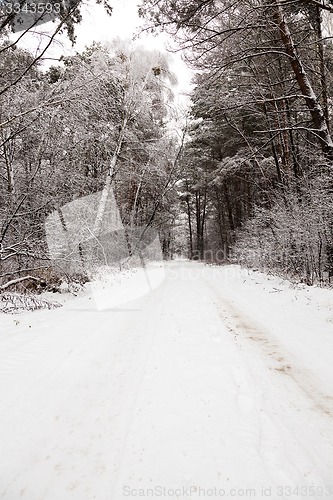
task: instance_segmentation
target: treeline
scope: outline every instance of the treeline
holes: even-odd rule
[[[153,29],[162,27],[173,35],[184,50],[185,56],[196,72],[189,128],[189,140],[183,155],[182,206],[187,219],[189,252],[190,257],[201,258],[214,255],[249,265],[289,274],[308,282],[327,280],[333,275],[333,201],[332,194],[333,144],[331,135],[332,81],[331,71],[333,63],[332,43],[328,35],[333,8],[332,2],[307,0],[233,1],[199,0],[187,1],[145,0],[141,13]]]
[[[130,43],[117,41],[105,46],[96,43],[80,54],[66,58],[58,65],[45,70],[28,51],[19,48],[4,36],[0,49],[0,283],[2,289],[12,288],[19,289],[30,288],[32,283],[53,287],[64,278],[64,269],[50,262],[44,226],[47,216],[55,211],[61,213],[62,207],[72,201],[102,190],[109,183],[114,191],[123,224],[127,226],[153,226],[159,233],[166,254],[176,213],[174,185],[178,166],[174,163],[179,145],[166,125],[170,118],[170,101],[175,78],[169,70],[167,58],[158,52],[132,47]],[[77,219],[78,228],[85,221]]]
[[[0,30],[0,285],[4,290],[12,282],[56,283],[64,271],[50,262],[45,233],[45,220],[54,211],[61,215],[62,206],[112,186],[124,227],[154,227],[159,233],[165,258],[179,252],[195,258],[222,262],[229,260],[290,275],[310,283],[329,280],[333,273],[333,202],[332,193],[333,145],[331,130],[333,52],[329,32],[333,6],[329,0],[193,0],[145,0],[139,10],[151,29],[163,29],[172,34],[195,73],[191,108],[183,131],[176,135],[170,131],[172,90],[175,80],[169,69],[167,57],[157,52],[131,48],[129,43],[117,41],[106,46],[96,44],[46,70],[41,63],[46,51],[42,47],[36,55],[18,47],[10,35],[15,19],[5,15]],[[80,19],[79,3],[59,17],[54,33],[65,28],[73,41],[75,25]]]

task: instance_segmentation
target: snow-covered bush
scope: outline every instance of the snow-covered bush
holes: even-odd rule
[[[0,294],[0,312],[13,314],[20,313],[26,311],[31,311],[41,309],[54,309],[62,306],[59,303],[40,298],[34,295],[21,294],[9,292],[4,293]]]
[[[327,178],[325,182],[321,179],[313,182],[307,190],[301,193],[296,192],[277,198],[270,209],[257,208],[254,217],[247,221],[239,232],[234,249],[234,257],[238,262],[247,266],[273,270],[295,277],[310,284],[327,280],[333,275],[333,262],[332,258],[333,240],[333,226],[332,222],[333,200],[327,188]]]

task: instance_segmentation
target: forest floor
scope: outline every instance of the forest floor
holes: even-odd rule
[[[333,498],[333,290],[295,285],[281,279],[234,266],[219,267],[179,261],[155,268],[153,291],[144,294],[139,271],[116,283],[113,294],[106,288],[66,302],[62,308],[15,315],[1,314],[0,353],[0,498],[8,500],[120,500],[124,498],[170,498],[179,499],[224,498]],[[142,291],[130,296],[129,289]]]

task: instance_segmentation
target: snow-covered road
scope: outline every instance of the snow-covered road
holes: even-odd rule
[[[178,261],[168,265],[164,282],[151,293],[121,307],[97,311],[92,297],[77,298],[60,309],[10,316],[1,315],[0,354],[0,454],[0,498],[8,500],[120,500],[127,498],[199,499],[204,498],[333,498],[333,291],[318,291],[318,302],[310,289],[293,289],[275,278],[244,271],[236,266],[215,267]]]

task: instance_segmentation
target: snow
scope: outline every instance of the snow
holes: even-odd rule
[[[111,284],[104,280],[92,285],[92,292],[64,302],[63,308],[9,316],[1,313],[0,354],[0,443],[0,498],[7,500],[120,500],[124,498],[248,498],[333,498],[333,290],[294,285],[279,278],[233,266],[220,267],[180,261],[164,265],[155,265],[151,270],[122,273]]]
[[[124,305],[133,300],[143,296],[157,287],[163,282],[165,276],[164,265],[151,262],[143,267],[136,267],[127,269],[120,271],[114,268],[112,273],[108,268],[106,272],[99,274],[99,279],[90,283],[91,290],[94,301],[98,310],[103,310]]]

